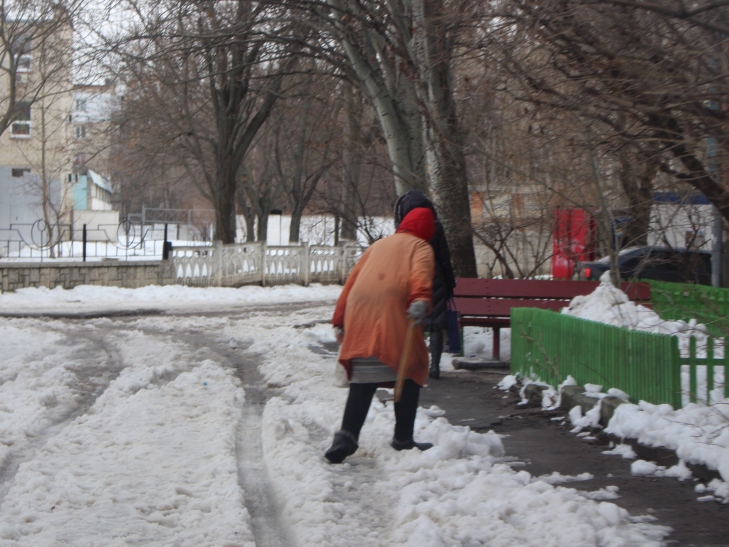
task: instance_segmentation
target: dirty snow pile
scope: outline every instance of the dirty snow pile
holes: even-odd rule
[[[605,431],[621,437],[637,439],[641,443],[648,446],[660,446],[675,450],[680,460],[679,466],[687,463],[704,465],[719,472],[723,480],[714,479],[707,485],[697,485],[697,492],[703,494],[708,491],[713,492],[716,498],[729,503],[729,398],[724,403],[710,406],[690,404],[681,409],[675,410],[668,404],[654,405],[641,400],[638,405],[626,404],[618,406]],[[704,496],[702,502],[709,498]]]
[[[706,345],[708,334],[704,325],[692,320],[688,323],[680,320],[664,320],[654,311],[644,306],[632,302],[624,292],[612,285],[608,271],[601,276],[598,288],[589,295],[575,297],[567,308],[562,309],[563,314],[625,328],[661,334],[677,336],[679,342],[679,346],[682,356],[688,357],[690,337],[695,337],[697,342],[697,357],[706,357]],[[717,342],[716,358],[723,357],[723,344]]]

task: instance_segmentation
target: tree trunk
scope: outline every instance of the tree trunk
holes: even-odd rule
[[[362,91],[371,102],[383,132],[392,166],[395,187],[399,195],[415,188],[428,193],[421,116],[413,81],[399,67],[395,58],[382,54],[386,44],[383,37],[372,28],[362,26],[357,29],[359,39],[356,43],[349,30],[352,18],[347,12],[354,4],[340,0],[326,0],[334,8],[341,35],[341,43]]]
[[[232,158],[228,155],[224,155],[218,158],[218,168],[216,174],[216,182],[217,188],[214,197],[214,205],[216,220],[215,224],[214,239],[217,241],[221,241],[225,244],[230,244],[235,242],[235,203],[236,175],[233,164]]]
[[[298,244],[300,241],[300,227],[301,221],[303,214],[303,209],[296,209],[292,210],[291,222],[289,234],[289,244]]]
[[[269,213],[267,208],[258,214],[258,226],[257,241],[266,243],[268,236],[268,223]]]
[[[245,184],[249,182],[247,176],[238,179],[238,186],[236,191],[235,198],[238,210],[243,217],[245,222],[245,229],[246,233],[245,240],[247,242],[251,242],[255,241],[255,214],[247,199]]]
[[[634,154],[630,154],[628,150],[622,149],[619,154],[620,167],[619,176],[621,184],[628,200],[630,213],[628,222],[624,229],[621,247],[647,244],[651,213],[653,195],[654,179],[657,172],[657,165],[648,162],[636,165],[637,159]],[[641,172],[636,172],[636,166]]]
[[[256,218],[254,214],[250,213],[245,216],[246,230],[246,242],[250,243],[256,241],[255,232],[255,222]]]
[[[362,106],[359,96],[355,94],[353,87],[350,83],[345,83],[344,88],[346,105],[347,121],[346,131],[347,135],[343,153],[344,165],[344,179],[342,200],[343,212],[340,237],[346,240],[356,240],[357,230],[357,213],[356,202],[361,174],[360,154],[362,150],[362,136],[361,132]]]
[[[452,262],[456,275],[460,277],[477,277],[477,271],[471,221],[469,194],[464,151],[464,136],[459,123],[452,94],[450,69],[452,50],[446,28],[441,24],[446,8],[441,0],[413,0],[413,18],[427,31],[414,34],[411,55],[417,60],[418,72],[417,91],[423,105],[424,129],[428,178],[437,210],[448,240]]]
[[[478,277],[477,270],[470,210],[470,198],[467,186],[465,160],[461,147],[437,146],[429,146],[429,158],[430,176],[434,200],[450,248],[452,264],[457,277]]]

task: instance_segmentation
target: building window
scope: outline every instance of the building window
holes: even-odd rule
[[[16,56],[16,72],[20,73],[31,71],[32,53],[32,41],[24,35],[19,35],[13,41],[13,51]]]
[[[75,129],[75,133],[76,139],[85,139],[87,134],[85,125],[77,125]]]
[[[31,102],[22,101],[17,104],[18,115],[12,125],[11,134],[12,137],[23,138],[28,138],[31,134]]]
[[[87,110],[87,99],[82,99],[78,98],[74,101],[76,105],[75,110],[81,112],[86,112]]]
[[[28,168],[12,168],[11,171],[11,175],[16,178],[20,178],[24,177],[26,173],[30,173],[32,169]]]

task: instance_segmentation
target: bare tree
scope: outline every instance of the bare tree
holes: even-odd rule
[[[282,45],[269,37],[275,33],[282,37],[297,30],[290,26],[276,25],[281,15],[274,6],[240,1],[223,3],[179,0],[149,7],[130,3],[139,22],[122,43],[108,41],[109,46],[120,52],[131,81],[130,92],[136,95],[136,101],[147,103],[147,120],[154,124],[162,148],[173,146],[181,152],[180,160],[192,179],[201,178],[200,188],[213,205],[216,212],[215,238],[230,244],[235,238],[235,194],[243,160],[257,133],[268,117],[279,96],[285,73],[292,61],[292,49],[299,47],[300,40]]]
[[[338,108],[342,101],[332,100],[331,85],[322,85],[322,77],[315,82],[310,75],[303,75],[296,78],[298,82],[295,95],[286,99],[281,105],[281,109],[271,129],[274,135],[273,151],[275,172],[278,179],[278,184],[287,198],[291,209],[291,221],[289,237],[289,243],[298,243],[302,216],[314,194],[320,181],[334,163],[333,142],[337,137],[338,129],[332,122],[338,118]],[[316,68],[310,63],[309,70]]]
[[[349,0],[324,0],[302,3],[322,21],[344,52],[349,66],[344,70],[356,81],[376,112],[386,142],[398,195],[411,189],[431,190],[450,245],[455,270],[462,276],[476,276],[476,271],[462,135],[456,111],[450,79],[453,53],[456,48],[460,29],[469,16],[470,3],[465,0],[451,3],[438,0],[370,0],[361,2]]]
[[[721,102],[729,89],[729,71],[726,60],[726,35],[720,34],[729,19],[729,7],[724,2],[699,4],[689,9],[682,2],[650,3],[621,1],[597,2],[562,0],[539,2],[528,0],[509,0],[501,4],[498,16],[534,48],[542,52],[539,57],[549,69],[537,71],[535,65],[506,57],[510,67],[526,85],[531,100],[567,111],[577,111],[586,119],[600,126],[607,143],[622,158],[624,184],[632,180],[625,190],[637,213],[645,220],[645,195],[652,190],[648,182],[658,169],[702,192],[729,220],[729,194],[719,179],[719,170],[713,167],[727,157],[727,113]],[[715,143],[713,152],[706,153],[711,141]]]

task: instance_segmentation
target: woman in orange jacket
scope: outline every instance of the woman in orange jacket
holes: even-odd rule
[[[341,428],[336,434],[326,456],[331,463],[339,463],[357,450],[359,434],[377,387],[384,383],[394,383],[404,346],[409,319],[415,319],[417,331],[406,367],[406,377],[400,402],[394,404],[396,423],[392,447],[397,450],[417,448],[424,451],[433,445],[426,443],[417,443],[412,439],[420,388],[428,377],[428,355],[420,324],[429,311],[434,267],[434,256],[428,241],[432,238],[435,228],[433,212],[427,208],[415,208],[402,219],[396,233],[372,244],[355,266],[349,276],[337,303],[332,323],[337,332],[337,339],[342,344],[339,357],[340,364],[346,369],[350,382],[350,389]]]

